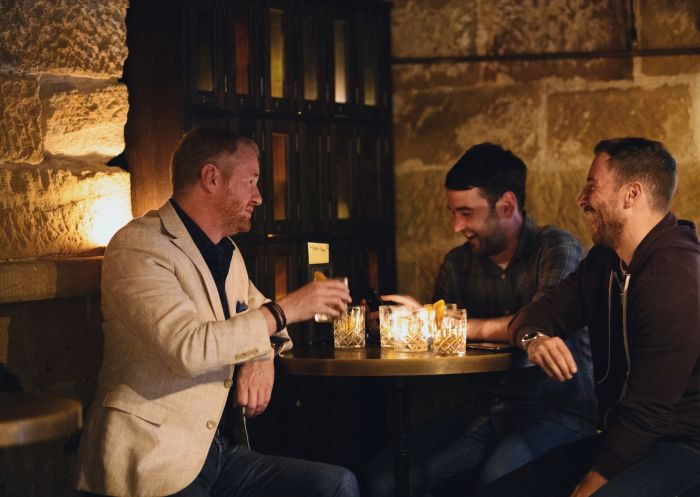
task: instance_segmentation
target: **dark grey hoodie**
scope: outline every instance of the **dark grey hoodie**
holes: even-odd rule
[[[566,336],[567,332],[586,325],[589,329],[601,425],[604,430],[604,444],[592,467],[608,479],[644,458],[659,439],[682,442],[700,451],[700,247],[695,227],[691,222],[678,220],[668,213],[647,235],[637,248],[628,269],[624,270],[617,254],[609,248],[595,245],[576,270],[548,295],[522,309],[511,322],[510,329],[514,343],[519,344],[522,336],[529,331],[541,330],[551,335]]]

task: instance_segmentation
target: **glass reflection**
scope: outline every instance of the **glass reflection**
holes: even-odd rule
[[[200,91],[210,92],[214,91],[213,75],[212,30],[212,24],[211,11],[208,9],[199,9],[196,14],[196,24],[197,42],[196,46],[197,54],[197,89]]]
[[[311,16],[304,16],[302,29],[303,33],[303,66],[304,88],[304,100],[318,100],[318,82],[317,78],[318,70],[318,48],[316,42],[316,30],[315,19]]]
[[[235,70],[235,92],[238,94],[250,94],[249,81],[250,55],[251,50],[250,45],[249,10],[241,6],[236,6],[234,14],[234,34]]]
[[[269,9],[268,12],[270,59],[270,89],[272,98],[284,98],[285,68],[284,47],[285,43],[283,27],[283,19],[284,11],[277,9]]]
[[[347,79],[347,21],[335,19],[333,27],[334,39],[334,69],[335,103],[347,103],[348,84]]]
[[[287,165],[289,136],[284,133],[278,133],[272,132],[272,139],[273,182],[273,197],[274,221],[285,220],[287,217],[287,184],[288,180],[287,173]]]
[[[274,259],[274,272],[275,300],[279,300],[285,297],[288,292],[288,259],[284,256],[276,256]]]
[[[368,255],[368,276],[369,286],[375,289],[379,289],[379,267],[377,253],[372,251]]]
[[[363,104],[369,106],[374,106],[377,102],[377,83],[378,61],[376,34],[375,26],[365,25],[362,30],[362,42],[363,70]]]
[[[353,145],[348,137],[338,136],[339,148],[335,153],[336,159],[335,168],[336,202],[336,219],[350,219],[350,187],[349,174],[351,166],[350,161],[351,152],[349,148]]]

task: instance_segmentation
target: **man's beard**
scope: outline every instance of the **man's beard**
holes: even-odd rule
[[[478,247],[470,243],[473,255],[489,257],[500,253],[507,248],[508,240],[507,236],[500,224],[496,213],[492,210],[486,222],[487,225],[484,231],[480,233],[476,233],[479,242]]]
[[[477,234],[479,241],[478,247],[472,244],[472,253],[475,255],[489,257],[500,253],[507,247],[507,236],[503,233],[495,230],[487,234]]]
[[[594,243],[611,248],[616,248],[624,228],[624,222],[619,217],[615,215],[615,210],[609,206],[605,205],[595,210],[591,209],[587,211],[592,213],[594,217],[592,222],[597,225],[597,229],[592,225],[592,239]]]
[[[252,227],[251,217],[248,217],[245,213],[244,207],[240,205],[229,205],[224,207],[222,216],[223,216],[222,220],[225,232],[231,235],[250,231]]]

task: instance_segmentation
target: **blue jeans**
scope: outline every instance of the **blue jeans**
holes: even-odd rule
[[[291,458],[259,454],[250,450],[245,445],[230,445],[226,438],[217,434],[213,441],[201,472],[193,482],[182,490],[173,495],[173,497],[268,497],[273,496],[286,497],[360,497],[357,481],[353,473],[343,467]]]
[[[643,460],[623,471],[594,493],[592,497],[698,497],[700,493],[700,453],[683,444],[659,441]],[[602,442],[602,435],[596,435],[550,451],[543,456],[494,482],[479,493],[477,497],[568,497],[580,480],[590,469]]]
[[[410,493],[415,496],[431,495],[431,491],[450,478],[474,471],[474,485],[480,487],[506,474],[543,454],[550,449],[595,433],[593,427],[573,415],[570,423],[563,423],[532,413],[507,414],[503,413],[478,418],[465,432],[463,417],[435,418],[409,436]],[[387,447],[374,457],[367,468],[367,490],[370,497],[393,496],[395,491],[393,450]],[[568,415],[557,413],[560,419]]]

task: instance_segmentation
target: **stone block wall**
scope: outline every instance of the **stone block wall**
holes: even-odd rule
[[[630,41],[631,16],[626,2],[611,0],[546,2],[502,0],[396,0],[392,12],[393,85],[398,289],[425,301],[431,299],[434,279],[444,253],[465,240],[451,231],[451,219],[445,208],[443,183],[446,172],[469,146],[488,140],[511,149],[525,161],[529,169],[526,209],[542,224],[556,224],[576,234],[589,247],[591,243],[587,226],[575,199],[584,182],[596,142],[604,138],[635,135],[662,141],[676,158],[679,168],[679,187],[671,209],[680,216],[700,223],[700,203],[693,196],[700,187],[700,55],[687,54],[662,56],[612,57],[602,55],[634,48],[645,50],[700,48],[700,5],[692,0],[636,0],[633,5],[637,40]],[[576,53],[547,59],[495,57],[473,62],[448,61],[446,57],[527,54],[535,53]]]
[[[127,54],[125,18],[129,0],[0,0],[0,357],[21,380],[26,391],[72,397],[88,405],[93,394],[102,352],[101,316],[99,308],[99,288],[100,258],[84,256],[96,252],[131,215],[129,172],[106,164],[123,151],[128,102],[127,87],[119,81]],[[76,496],[73,485],[78,432],[71,437],[0,450],[0,494],[4,497]]]
[[[127,53],[126,44],[125,19],[128,0],[108,1],[81,0],[36,1],[3,0],[0,4],[0,189],[0,261],[55,255],[80,254],[104,245],[112,233],[130,218],[130,184],[128,172],[105,165],[110,160],[124,150],[124,128],[128,107],[128,95],[125,85],[119,82]],[[98,225],[109,225],[108,233],[96,233]]]

